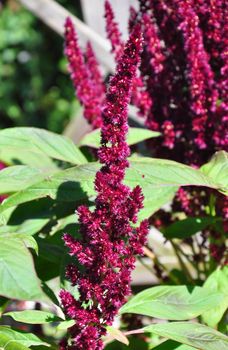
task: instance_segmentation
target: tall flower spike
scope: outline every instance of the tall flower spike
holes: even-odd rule
[[[90,42],[88,42],[86,47],[85,56],[89,77],[94,85],[95,87],[95,91],[98,96],[100,96],[102,103],[104,102],[105,96],[105,84],[104,84],[100,68],[97,61],[95,54]]]
[[[130,34],[132,30],[135,25],[136,25],[137,21],[138,12],[136,10],[133,6],[130,6],[130,10],[129,8],[130,13],[128,21],[128,30]]]
[[[105,3],[105,8],[106,28],[106,32],[109,40],[110,40],[112,47],[112,53],[114,53],[115,59],[117,62],[121,56],[123,52],[123,50],[124,44],[122,40],[120,31],[119,30],[118,25],[115,19],[114,13],[110,3],[106,0]]]
[[[152,69],[154,71],[154,75],[160,73],[163,69],[163,62],[165,61],[165,57],[163,53],[161,41],[158,35],[156,26],[151,16],[150,16],[146,13],[144,13],[142,17],[142,22],[144,26],[144,37],[147,44],[146,48],[150,56],[150,62]]]
[[[214,110],[218,96],[214,80],[214,75],[209,64],[209,58],[207,53],[204,48],[202,32],[199,26],[199,19],[194,9],[193,2],[192,0],[174,0],[177,9],[177,13],[180,20],[179,28],[182,32],[184,40],[184,47],[187,57],[187,72],[190,84],[190,92],[192,101],[191,108],[194,115],[192,126],[196,134],[195,142],[200,149],[206,148],[204,134],[209,112]]]
[[[95,73],[95,66],[92,71],[88,71],[91,69],[91,60],[95,61],[94,60],[93,53],[89,50],[88,67],[85,62],[84,57],[79,47],[78,42],[77,36],[72,22],[70,18],[67,18],[65,25],[65,54],[67,57],[69,64],[69,69],[71,74],[71,78],[78,98],[80,102],[84,108],[84,115],[88,122],[95,128],[100,127],[102,122],[101,114],[102,106],[102,94],[100,93],[101,87],[99,83],[95,82],[93,77]],[[88,48],[87,53],[88,55]]]
[[[80,296],[77,300],[66,290],[61,291],[60,296],[66,315],[75,320],[75,325],[69,329],[70,337],[69,342],[65,340],[61,342],[61,350],[98,350],[103,349],[102,335],[106,333],[105,326],[112,324],[113,320],[119,309],[125,301],[126,296],[130,294],[131,272],[135,264],[135,254],[142,254],[142,247],[145,243],[148,230],[148,224],[146,220],[141,223],[138,228],[132,227],[131,222],[136,224],[138,211],[143,207],[143,197],[141,189],[138,185],[132,190],[123,183],[126,168],[129,166],[127,159],[130,153],[126,140],[128,128],[127,121],[127,107],[130,100],[131,87],[138,66],[142,43],[140,25],[134,28],[126,45],[117,67],[115,76],[111,78],[102,115],[103,121],[101,133],[101,146],[98,153],[99,159],[102,166],[95,179],[95,188],[97,195],[95,202],[95,209],[92,213],[85,205],[78,208],[81,238],[77,240],[67,234],[63,235],[65,242],[70,251],[70,255],[76,258],[83,267],[83,270],[71,264],[67,268],[66,274],[73,286],[77,285]]]
[[[123,46],[124,44],[121,38],[121,34],[119,30],[118,26],[115,20],[114,13],[109,1],[105,0],[105,8],[106,28],[107,36],[110,41],[112,45],[112,52],[114,53],[116,62],[118,62],[123,51]],[[133,79],[132,88],[132,93],[131,98],[133,106],[134,104],[138,109],[140,116],[144,116],[146,117],[150,110],[152,105],[152,101],[149,93],[145,90],[143,81],[139,74]],[[136,13],[135,15],[132,9],[132,17],[133,15],[135,21],[134,25],[136,25]],[[133,18],[131,20],[131,31],[134,28],[133,23]]]

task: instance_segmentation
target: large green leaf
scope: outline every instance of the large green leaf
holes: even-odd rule
[[[0,208],[0,212],[3,212],[4,210],[13,206],[40,198],[49,197],[58,201],[80,201],[86,199],[88,194],[90,196],[95,194],[93,187],[94,187],[93,183],[95,172],[99,169],[99,165],[96,163],[91,163],[86,165],[80,166],[61,171],[56,174],[47,178],[43,181],[36,184],[7,198],[1,206]]]
[[[130,161],[130,168],[126,171],[125,183],[131,187],[133,187],[139,184],[142,188],[145,197],[144,208],[140,213],[140,219],[150,216],[164,204],[171,200],[179,186],[186,186],[190,185],[201,186],[205,186],[219,189],[218,185],[205,175],[201,171],[179,163],[167,160],[144,158],[135,158]],[[94,180],[95,174],[100,166],[98,163],[90,163],[84,165],[75,167],[61,171],[30,187],[23,191],[18,192],[6,199],[1,207],[0,212],[2,212],[10,207],[36,199],[44,197],[49,197],[58,201],[79,201],[87,199],[87,195],[91,198],[95,195],[94,188]]]
[[[5,350],[27,350],[29,346],[35,345],[33,346],[40,345],[45,345],[49,346],[49,344],[43,341],[35,335],[31,333],[26,333],[22,331],[18,330],[11,329],[10,327],[6,326],[0,326],[0,346]]]
[[[23,346],[25,345],[19,343],[14,340],[13,340],[8,336],[4,334],[1,334],[1,330],[0,333],[0,349],[3,350],[28,350],[30,349],[26,346]]]
[[[0,160],[6,164],[9,165],[27,165],[38,169],[51,170],[55,171],[58,170],[58,167],[52,159],[44,154],[42,154],[42,159],[40,153],[35,153],[34,151],[28,150],[27,149],[19,152],[18,153],[18,149],[14,147],[12,148],[8,147],[7,146],[7,151],[1,152],[1,147],[0,150]]]
[[[215,224],[219,219],[215,217],[211,217],[207,216],[209,217],[189,217],[183,220],[180,220],[163,229],[162,231],[166,238],[173,239],[171,238],[176,238],[183,239],[189,237],[202,230],[206,228],[207,226]]]
[[[45,172],[44,170],[39,169],[21,165],[17,165],[15,166],[11,166],[4,169],[0,171],[0,194],[5,194],[7,193],[20,191],[34,184],[35,183],[39,182],[49,175],[53,173],[53,169],[49,169]]]
[[[217,331],[208,327],[198,323],[184,322],[171,322],[173,323],[157,324],[151,325],[144,328],[144,332],[151,332],[163,337],[174,340],[181,343],[194,347],[201,350],[228,350],[228,337]]]
[[[9,148],[12,154],[12,149],[15,149],[15,152],[19,153],[24,151],[31,151],[32,153],[36,153],[40,156],[40,160],[42,163],[42,155],[68,162],[74,164],[83,164],[87,162],[86,159],[80,151],[74,144],[71,140],[61,135],[56,134],[43,129],[27,127],[19,127],[13,128],[4,129],[0,131],[0,160],[1,158],[1,153],[7,152]]]
[[[215,153],[215,154],[209,162],[201,167],[201,171],[209,177],[216,183],[218,184],[218,185],[225,194],[228,195],[228,153],[224,151],[220,151]]]
[[[186,320],[195,318],[210,308],[217,305],[221,300],[222,296],[218,293],[208,291],[200,287],[196,287],[190,292],[186,286],[157,286],[145,290],[139,293],[131,299],[120,309],[120,314],[129,313],[140,314],[167,320]]]
[[[160,136],[160,133],[146,129],[130,127],[129,130],[127,137],[127,141],[128,145],[133,145],[148,139]],[[80,142],[80,146],[87,146],[95,148],[99,148],[101,135],[100,129],[97,129],[85,135]]]
[[[62,319],[53,314],[49,312],[37,310],[26,310],[22,311],[10,312],[4,314],[4,316],[9,316],[11,317],[16,321],[31,324],[43,324],[52,322],[56,322],[63,321]]]
[[[223,315],[228,308],[228,266],[224,266],[223,268],[219,268],[210,275],[206,281],[204,285],[204,288],[209,291],[216,291],[220,293],[222,293],[223,297],[219,303],[213,309],[213,307],[205,312],[202,316],[203,320],[207,325],[211,327],[215,327],[220,321],[223,316]]]
[[[43,294],[40,286],[40,282],[37,277],[34,268],[32,257],[29,251],[26,247],[22,240],[14,238],[0,238],[0,295],[5,296],[9,298],[23,300],[40,300],[43,296]]]
[[[36,218],[32,219],[26,220],[21,224],[17,225],[10,225],[0,226],[0,239],[1,237],[1,236],[13,234],[24,235],[33,235],[38,232],[48,223],[49,219],[45,218]]]
[[[67,321],[63,321],[58,324],[56,328],[58,329],[56,330],[66,330],[74,325],[75,325],[75,321],[73,320],[65,320]]]
[[[187,186],[191,185],[196,186],[204,186],[219,189],[219,185],[208,176],[203,173],[199,170],[183,164],[173,161],[165,159],[158,159],[143,157],[131,157],[130,160],[130,168],[131,180],[135,180],[133,174],[143,182],[150,184],[154,187],[160,185],[169,187],[172,186]]]

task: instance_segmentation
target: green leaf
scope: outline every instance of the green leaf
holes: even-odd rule
[[[79,201],[87,199],[87,195],[94,195],[95,193],[93,188],[94,186],[93,182],[94,180],[95,172],[99,169],[99,165],[95,163],[75,167],[61,171],[56,174],[47,178],[43,181],[32,186],[24,190],[14,194],[6,199],[0,207],[0,212],[2,212],[6,209],[35,199],[47,197],[60,201]]]
[[[38,245],[35,239],[34,238],[34,237],[24,234],[16,234],[12,236],[14,237],[12,238],[18,238],[22,240],[26,246],[28,248],[29,248],[33,249],[36,253],[38,256],[39,250]]]
[[[221,296],[219,293],[208,291],[200,287],[196,287],[190,292],[186,286],[157,286],[145,290],[139,293],[131,299],[120,309],[120,314],[129,313],[140,314],[162,319],[173,320],[186,320],[194,318],[198,316],[221,301]]]
[[[6,239],[2,238],[4,239],[0,239],[0,295],[10,298],[14,299],[23,300],[38,300],[42,298],[43,294],[41,290],[40,283],[39,279],[37,278],[31,254],[22,241],[19,239],[10,238]]]
[[[56,330],[65,330],[71,327],[75,324],[75,321],[73,320],[65,320],[67,321],[60,322],[56,328],[58,329]]]
[[[189,217],[185,219],[175,222],[166,228],[165,227],[162,231],[165,237],[169,239],[176,238],[183,239],[191,236],[200,231],[201,231],[207,227],[207,226],[215,224],[219,219],[214,217]]]
[[[74,144],[71,140],[61,135],[56,134],[43,129],[27,127],[18,127],[16,128],[12,128],[4,129],[0,131],[0,160],[1,158],[1,153],[7,152],[8,149],[15,149],[19,153],[24,151],[24,150],[39,154],[42,156],[43,154],[49,157],[67,162],[74,164],[82,164],[87,163],[86,159],[78,148]]]
[[[62,321],[62,319],[55,315],[49,312],[37,310],[24,310],[26,311],[21,311],[11,312],[5,313],[4,316],[9,316],[11,317],[16,321],[31,324],[42,324],[54,322]]]
[[[228,153],[224,151],[220,151],[215,153],[215,154],[212,158],[209,163],[206,164],[201,167],[201,171],[214,181],[221,189],[221,191],[225,193],[224,194],[228,195]]]
[[[40,169],[47,171],[48,170],[52,171],[51,170],[55,171],[58,170],[58,167],[53,160],[44,154],[42,154],[42,162],[40,153],[35,153],[34,151],[28,150],[23,150],[23,152],[18,152],[18,149],[14,147],[12,148],[9,147],[7,147],[7,151],[2,152],[1,147],[0,150],[0,160],[6,164],[9,165],[19,165],[21,164]]]
[[[27,236],[31,235],[31,236],[38,232],[48,223],[49,219],[45,218],[33,218],[35,219],[31,219],[25,220],[22,224],[16,225],[10,225],[0,226],[0,237],[6,235],[8,236],[9,234],[16,235],[27,235]]]
[[[114,339],[126,345],[129,345],[129,341],[125,335],[118,329],[115,328],[111,326],[107,326],[106,328],[109,335]]]
[[[147,158],[132,158],[130,161],[130,168],[126,171],[125,183],[132,188],[137,185],[141,185],[145,198],[144,205],[144,209],[140,211],[139,218],[140,220],[151,215],[163,205],[171,200],[179,186],[189,186],[187,185],[204,186],[219,189],[218,185],[205,175],[201,171],[173,161]],[[72,202],[90,199],[95,195],[94,186],[94,180],[95,174],[101,166],[97,163],[91,163],[63,170],[24,190],[14,194],[6,199],[0,208],[1,213],[9,208],[38,198],[49,197],[58,201],[67,201]]]
[[[178,187],[184,185],[209,185],[208,179],[197,170],[178,163],[166,160],[143,158],[143,160],[131,160],[130,167],[127,171],[125,181],[127,185],[133,187],[139,184],[142,188],[145,196],[145,209],[141,211],[140,218],[150,215],[173,197]],[[61,171],[48,178],[43,181],[32,186],[7,198],[1,206],[1,212],[13,206],[36,199],[48,196],[55,200],[66,201],[84,200],[87,196],[94,196],[94,180],[95,174],[100,166],[97,162],[84,165]]]
[[[146,129],[130,127],[129,130],[127,138],[127,142],[130,146],[138,143],[148,139],[160,136],[160,133]],[[80,146],[87,146],[95,148],[99,148],[100,146],[100,142],[101,134],[100,129],[96,129],[96,130],[86,134],[82,139],[80,142]]]
[[[29,350],[29,348],[11,339],[11,338],[4,334],[1,334],[1,330],[0,332],[0,349],[3,350]]]
[[[154,349],[152,350],[194,350],[197,349],[190,346],[183,344],[181,344],[175,341],[170,340],[166,340],[168,341],[163,342],[157,346],[152,348]]]
[[[29,346],[44,345],[49,346],[49,344],[43,341],[35,335],[31,333],[27,333],[17,330],[11,329],[10,327],[6,326],[0,326],[0,346],[4,348],[2,349],[9,350],[27,350]]]
[[[50,170],[49,172],[45,172],[40,169],[32,168],[28,166],[18,165],[14,166],[8,167],[0,171],[0,194],[7,194],[7,193],[20,191],[36,183],[41,181],[50,174]]]
[[[9,239],[7,238],[14,239],[18,239],[24,242],[25,246],[29,248],[34,249],[37,255],[38,255],[38,245],[36,241],[33,237],[28,234],[14,233],[16,232],[7,233],[3,233],[1,232],[0,235],[0,241],[3,239]],[[0,226],[0,232],[1,230],[1,228]]]
[[[181,343],[194,347],[201,350],[228,350],[228,337],[217,331],[208,327],[198,323],[184,322],[171,322],[173,323],[160,324],[156,324],[145,327],[144,330],[146,332],[151,332],[163,337],[174,340]]]
[[[219,268],[210,275],[204,284],[204,288],[209,291],[213,291],[217,292],[222,293],[223,297],[219,303],[213,309],[213,307],[204,313],[203,312],[202,318],[205,323],[209,326],[214,328],[220,321],[222,318],[225,312],[228,308],[228,266],[224,266],[223,268]]]

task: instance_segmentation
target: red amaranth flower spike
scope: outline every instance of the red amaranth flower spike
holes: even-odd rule
[[[136,10],[133,6],[130,6],[130,10],[129,8],[130,13],[128,21],[128,30],[130,34],[132,30],[135,25],[136,25],[137,21],[138,12]]]
[[[113,320],[119,309],[123,304],[130,293],[131,272],[135,265],[135,254],[143,254],[142,248],[145,243],[148,230],[148,223],[145,219],[138,228],[134,228],[131,223],[136,223],[139,210],[143,207],[143,196],[141,188],[137,186],[132,190],[127,186],[123,184],[126,169],[129,165],[127,159],[130,153],[126,140],[128,128],[127,121],[127,109],[130,99],[132,84],[138,65],[142,45],[141,28],[137,24],[132,32],[117,66],[116,74],[111,78],[102,115],[103,120],[101,132],[101,146],[98,152],[98,156],[102,167],[96,174],[95,183],[95,188],[97,195],[95,202],[95,209],[92,213],[85,205],[78,208],[81,238],[77,240],[67,234],[63,235],[65,242],[70,251],[70,255],[76,258],[83,267],[83,271],[72,264],[67,267],[66,274],[73,286],[77,285],[80,296],[77,300],[67,290],[62,290],[60,294],[63,307],[67,316],[75,320],[75,325],[69,329],[70,337],[69,344],[64,340],[61,344],[61,350],[98,350],[103,349],[102,335],[106,333],[105,326],[112,324]]]
[[[146,13],[144,13],[141,20],[144,27],[144,34],[145,42],[147,43],[146,48],[147,51],[150,56],[150,62],[152,69],[154,72],[154,74],[159,74],[163,69],[163,63],[165,60],[165,58],[161,44],[161,41],[158,35],[156,26],[151,16],[150,16]]]
[[[110,3],[106,0],[105,3],[105,8],[106,28],[107,36],[110,41],[112,45],[112,52],[114,53],[116,62],[118,62],[123,51],[123,47],[124,43],[123,43],[119,29],[117,24],[115,20],[114,13]],[[141,77],[138,72],[133,81],[132,86],[132,93],[131,98],[132,104],[138,108],[139,115],[146,117],[150,110],[152,105],[152,100],[145,88]],[[133,29],[136,24],[137,14],[135,14],[133,9],[131,9],[131,17],[129,23],[129,29],[133,30]],[[133,24],[134,21],[134,25]]]
[[[190,84],[191,104],[191,108],[194,114],[194,117],[192,123],[192,127],[196,134],[195,142],[200,149],[206,148],[206,142],[204,138],[204,132],[208,118],[209,111],[214,111],[216,107],[216,102],[218,98],[213,72],[209,64],[209,57],[204,47],[202,31],[199,26],[199,18],[195,12],[192,0],[174,0],[177,10],[177,14],[180,20],[179,28],[182,32],[184,40],[184,47],[187,57],[187,73]]]
[[[95,93],[99,96],[100,96],[102,103],[103,103],[105,96],[105,90],[106,90],[105,86],[98,62],[97,61],[96,56],[90,42],[88,42],[86,48],[85,55],[86,63],[90,80],[91,80],[94,85],[95,89]]]
[[[95,83],[93,78],[94,74],[98,74],[98,71],[94,65],[93,67],[93,71],[89,71],[91,68],[91,59],[94,63],[95,58],[92,51],[89,50],[88,64],[87,66],[83,55],[80,48],[79,48],[77,36],[72,22],[70,18],[67,18],[65,25],[65,54],[67,57],[69,64],[69,69],[71,74],[71,78],[78,98],[80,102],[84,108],[84,115],[88,122],[95,128],[100,127],[102,122],[101,113],[102,109],[103,97],[100,91],[101,89],[101,84],[98,82]],[[87,50],[87,56],[88,54],[88,48]]]
[[[107,36],[111,43],[112,47],[112,53],[114,53],[115,59],[117,61],[119,60],[122,55],[124,46],[124,43],[121,37],[122,36],[117,23],[115,19],[114,13],[110,3],[106,0],[105,3],[105,10],[106,26],[106,30]]]

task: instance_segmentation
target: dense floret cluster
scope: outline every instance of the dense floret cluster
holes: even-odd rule
[[[140,187],[136,186],[133,190],[123,184],[126,169],[129,165],[127,158],[130,154],[130,150],[126,142],[126,137],[128,129],[127,118],[127,107],[130,100],[130,94],[132,86],[132,82],[135,77],[139,61],[142,44],[141,30],[140,25],[136,25],[125,46],[120,60],[117,66],[116,73],[110,80],[102,115],[101,146],[98,152],[98,158],[103,167],[96,173],[95,188],[97,195],[95,202],[95,210],[91,212],[88,207],[81,205],[78,209],[81,238],[76,240],[68,234],[64,235],[65,244],[69,249],[70,255],[76,258],[83,270],[74,264],[68,265],[66,274],[73,286],[77,286],[80,296],[77,300],[68,290],[62,290],[60,295],[63,307],[68,317],[75,320],[75,324],[70,330],[70,338],[67,343],[64,339],[61,345],[61,349],[98,350],[103,348],[103,341],[99,338],[106,333],[105,326],[112,324],[114,317],[130,293],[131,272],[134,268],[135,262],[135,255],[142,254],[148,231],[148,224],[145,220],[136,228],[131,225],[136,224],[138,211],[143,207],[143,195]]]

